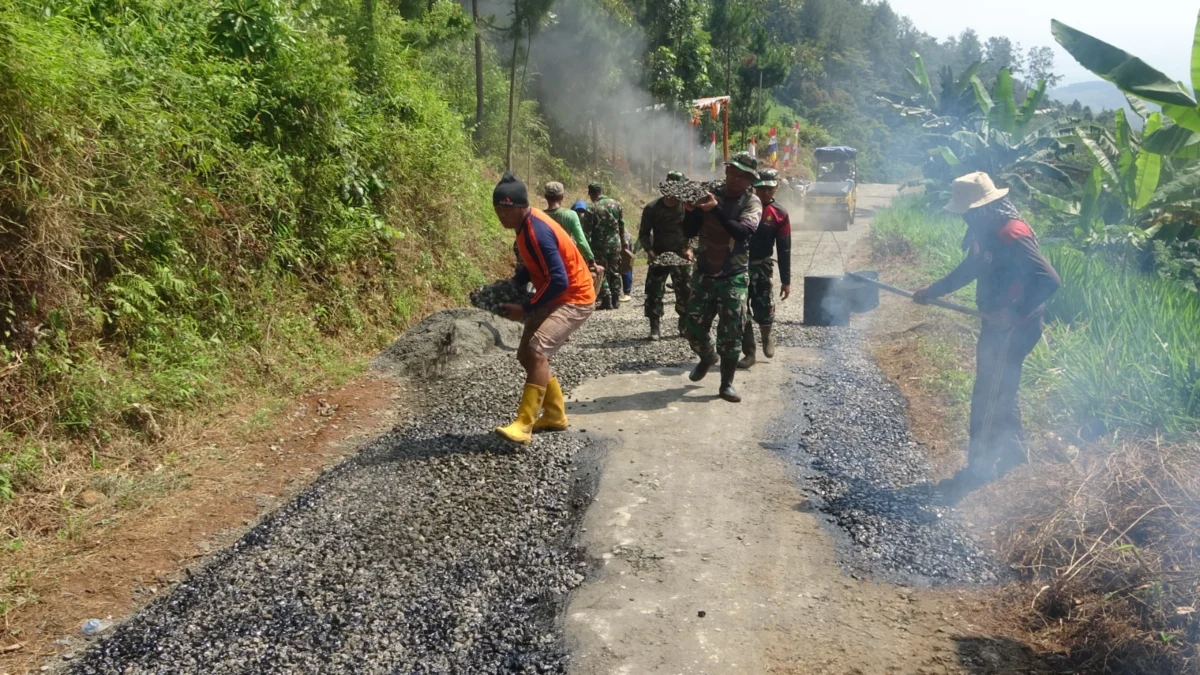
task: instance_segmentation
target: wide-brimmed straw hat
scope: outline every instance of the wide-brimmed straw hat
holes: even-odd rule
[[[1000,189],[996,187],[991,177],[986,172],[976,172],[961,177],[955,180],[952,185],[952,198],[945,208],[949,212],[961,215],[972,209],[984,206],[1007,196],[1009,192],[1008,188]]]

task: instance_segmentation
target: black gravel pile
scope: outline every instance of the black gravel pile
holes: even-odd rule
[[[691,266],[693,262],[673,252],[666,252],[654,256],[648,265],[656,267],[668,267]]]
[[[519,289],[509,280],[500,280],[474,290],[469,295],[469,300],[474,307],[494,313],[500,313],[500,304],[523,304],[533,296],[527,289]]]
[[[512,421],[524,377],[512,354],[492,351],[462,370],[426,381],[419,393],[428,407],[416,420],[398,427],[325,476],[167,594],[72,663],[73,673],[563,673],[568,665],[557,617],[567,596],[588,571],[571,542],[596,485],[596,446],[578,431],[538,436],[531,448],[513,447],[492,434],[494,426]],[[583,380],[616,371],[678,364],[692,359],[684,341],[676,339],[654,343],[629,337],[643,331],[638,308],[595,315],[553,363],[567,390]]]
[[[866,353],[864,335],[852,328],[823,329],[781,325],[780,344],[819,348],[828,356],[818,365],[796,367],[790,387],[791,413],[777,425],[775,448],[798,461],[810,504],[825,515],[838,534],[845,566],[909,584],[985,583],[998,580],[1004,569],[981,550],[952,509],[938,505],[929,482],[930,468],[925,450],[912,439],[908,425],[905,399]]]
[[[687,204],[695,204],[704,200],[708,194],[713,193],[725,185],[723,180],[702,182],[698,181],[667,181],[659,184],[659,191],[664,196],[678,200]]]

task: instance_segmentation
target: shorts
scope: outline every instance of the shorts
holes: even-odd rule
[[[565,304],[541,309],[529,315],[526,319],[521,341],[522,346],[528,345],[529,349],[548,357],[554,356],[569,340],[570,336],[584,323],[594,310],[592,306]]]

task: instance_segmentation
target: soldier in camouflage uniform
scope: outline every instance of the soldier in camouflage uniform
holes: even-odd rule
[[[587,188],[592,201],[587,224],[586,236],[593,249],[596,263],[605,268],[605,282],[600,291],[600,310],[619,309],[622,288],[621,267],[621,255],[624,245],[625,232],[622,207],[617,201],[603,195],[603,187],[598,183],[593,183]]]
[[[756,322],[761,329],[764,355],[771,359],[774,355],[773,321],[775,312],[773,292],[774,262],[771,257],[773,252],[777,255],[781,286],[780,299],[785,300],[790,296],[791,234],[790,215],[774,199],[779,184],[777,170],[764,168],[760,173],[760,180],[755,183],[755,191],[764,206],[760,225],[749,242],[749,306],[753,321],[746,322],[742,348],[745,358],[737,365],[743,369],[749,369],[756,361],[756,346],[753,327]]]
[[[643,210],[639,233],[639,243],[647,253],[649,265],[645,286],[645,315],[650,321],[650,341],[661,340],[661,319],[664,313],[664,304],[667,278],[671,279],[675,295],[675,310],[679,318],[678,332],[682,334],[689,296],[693,265],[661,266],[653,264],[655,257],[667,253],[673,253],[691,261],[692,255],[690,241],[683,231],[684,207],[678,200],[664,196],[648,204]],[[686,179],[681,172],[671,172],[667,178],[667,182],[681,182]]]
[[[733,386],[746,316],[748,284],[749,240],[757,229],[762,215],[762,203],[750,188],[758,176],[756,159],[747,153],[738,153],[726,165],[726,183],[716,194],[709,194],[700,203],[685,205],[684,231],[688,237],[699,236],[697,272],[693,277],[685,324],[689,344],[701,360],[690,376],[692,381],[700,381],[719,360],[721,373],[720,398],[733,403],[742,399]],[[715,351],[710,331],[714,317],[718,317],[717,339]]]

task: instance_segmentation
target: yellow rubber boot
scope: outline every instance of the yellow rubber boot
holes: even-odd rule
[[[568,429],[568,418],[566,414],[563,393],[557,378],[552,377],[548,383],[544,400],[544,411],[533,427],[533,431],[564,431]]]
[[[496,431],[503,437],[514,443],[525,445],[531,443],[533,426],[541,409],[546,392],[546,388],[532,384],[526,383],[516,419],[513,423],[507,426],[498,427]]]

